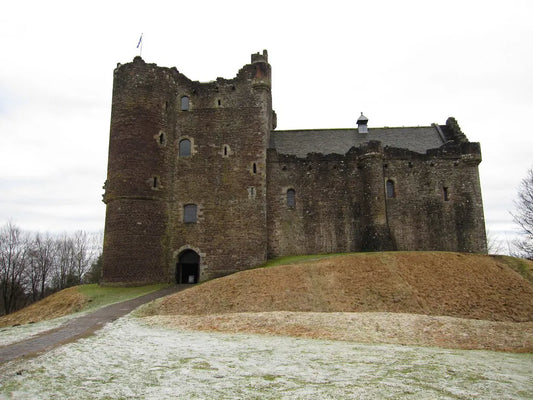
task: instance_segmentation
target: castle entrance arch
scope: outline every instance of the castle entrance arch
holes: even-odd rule
[[[176,269],[176,284],[193,284],[198,282],[199,278],[199,274],[200,256],[194,251],[189,249],[184,251],[179,254]]]

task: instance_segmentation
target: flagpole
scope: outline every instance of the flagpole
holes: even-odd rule
[[[143,33],[141,33],[141,35],[137,45],[137,48],[141,49],[140,50],[139,56],[142,58],[143,39]]]

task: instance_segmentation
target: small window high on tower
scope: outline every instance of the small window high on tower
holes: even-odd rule
[[[185,96],[181,97],[181,111],[189,111],[189,98],[188,96]]]

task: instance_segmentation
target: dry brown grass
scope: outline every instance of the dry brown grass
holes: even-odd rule
[[[233,313],[206,315],[160,315],[144,317],[146,323],[188,330],[213,331],[229,333],[250,333],[348,341],[363,343],[380,343],[465,349],[479,349],[514,352],[533,352],[533,322],[498,322],[450,317],[400,313],[335,313],[291,312],[279,311],[280,312]]]
[[[53,294],[23,309],[8,315],[0,317],[0,327],[31,323],[61,317],[81,310],[87,303],[87,298],[80,293],[77,287],[72,287]]]
[[[182,329],[286,335],[374,343],[384,343],[522,352],[533,352],[533,284],[507,265],[506,258],[466,254],[433,252],[421,253],[381,253],[348,255],[301,263],[245,271],[206,283],[165,298],[146,307],[142,313],[148,322]],[[533,263],[524,262],[526,268],[532,269]]]
[[[533,321],[533,285],[499,259],[488,256],[468,254],[432,252],[400,252],[345,255],[297,264],[250,270],[241,272],[200,285],[168,297],[159,304],[157,312],[162,315],[184,314],[197,315],[248,312],[290,311],[299,312],[389,312],[447,316],[487,320],[520,322]]]
[[[385,253],[353,254],[273,267],[245,271],[201,284],[146,306],[139,314],[152,323],[188,329],[273,334],[365,342],[438,346],[456,348],[533,352],[533,284],[512,268],[531,276],[533,263],[510,258],[465,254],[432,252],[410,253]],[[88,299],[75,287],[55,294],[18,312],[0,318],[0,327],[33,322],[59,317],[78,311],[86,306]]]

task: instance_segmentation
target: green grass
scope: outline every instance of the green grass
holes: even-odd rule
[[[499,260],[503,262],[526,279],[531,282],[533,282],[533,272],[526,261],[522,259],[508,256],[500,255],[493,256],[494,257]]]
[[[88,298],[88,305],[86,309],[91,309],[118,302],[129,300],[149,293],[170,286],[167,284],[155,284],[146,286],[128,287],[118,287],[100,286],[97,284],[89,284],[87,285],[81,285],[78,289],[80,293]]]
[[[331,254],[319,254],[311,255],[291,256],[281,257],[273,259],[268,261],[264,264],[260,265],[258,268],[270,267],[282,265],[295,264],[311,261],[314,261],[326,258],[348,255],[359,255],[364,253],[333,253]]]

